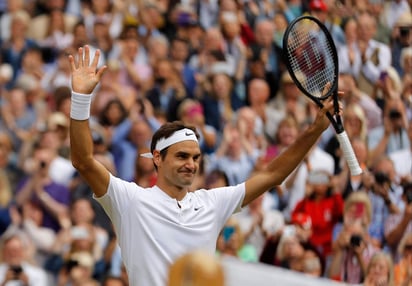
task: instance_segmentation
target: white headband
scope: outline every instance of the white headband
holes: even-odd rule
[[[194,141],[198,143],[198,142],[197,138],[195,134],[191,129],[185,128],[184,128],[173,133],[170,137],[166,138],[162,138],[157,141],[155,148],[155,150],[161,151],[166,148],[170,146],[179,142],[186,141]],[[153,158],[153,154],[151,153],[143,153],[139,155],[146,158]]]

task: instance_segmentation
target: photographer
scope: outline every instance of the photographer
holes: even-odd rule
[[[332,279],[353,284],[358,284],[364,281],[368,264],[373,254],[379,250],[374,246],[368,230],[372,215],[371,204],[368,196],[365,192],[360,191],[351,193],[345,201],[344,210],[344,221],[342,225],[337,224],[334,230],[333,250],[332,257],[328,271],[328,276]]]
[[[378,158],[383,155],[388,155],[395,151],[397,151],[405,148],[409,148],[410,144],[407,132],[408,125],[405,106],[400,96],[392,98],[386,98],[385,100],[383,116],[383,126],[376,127],[369,132],[368,137],[368,147],[370,151],[370,157],[373,165],[373,158]]]
[[[393,65],[401,76],[405,73],[401,66],[400,61],[401,50],[405,47],[412,46],[412,33],[411,35],[412,27],[412,18],[409,11],[406,12],[400,16],[396,22],[396,23],[392,30],[391,40],[392,54]]]
[[[2,242],[2,255],[3,263],[0,264],[0,286],[18,285],[25,286],[49,286],[46,272],[42,269],[28,263],[26,258],[28,243],[26,239],[18,231],[3,237]]]
[[[385,222],[385,236],[387,243],[391,248],[391,249],[395,255],[396,248],[403,237],[412,232],[412,181],[404,184],[403,187],[403,193],[402,198],[406,205],[404,209],[403,213],[395,214],[389,216]]]

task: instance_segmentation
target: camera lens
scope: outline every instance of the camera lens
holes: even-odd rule
[[[390,119],[400,119],[402,116],[400,111],[396,109],[392,109],[394,110],[390,110],[389,115]]]
[[[350,237],[350,244],[352,247],[356,247],[360,246],[362,239],[363,238],[359,235],[355,234]]]

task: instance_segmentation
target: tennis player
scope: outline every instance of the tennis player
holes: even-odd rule
[[[143,188],[134,183],[121,180],[113,175],[93,157],[93,145],[89,123],[91,94],[98,83],[106,67],[97,68],[100,53],[98,49],[93,58],[90,58],[90,50],[87,45],[78,49],[78,54],[69,56],[72,80],[71,122],[70,128],[71,159],[74,166],[92,189],[96,200],[101,204],[112,221],[122,252],[122,258],[128,272],[131,286],[166,286],[169,266],[179,257],[190,251],[201,250],[214,254],[218,236],[227,219],[236,212],[266,191],[282,182],[295,168],[329,125],[329,121],[325,114],[327,110],[333,113],[333,103],[329,100],[319,112],[312,125],[303,132],[296,142],[270,163],[266,170],[257,173],[245,182],[238,185],[208,190],[201,189],[194,192],[188,192],[198,170],[201,156],[196,129],[176,122],[167,123],[154,133],[151,144],[151,152],[143,155],[152,159],[158,173],[156,186],[149,188]]]

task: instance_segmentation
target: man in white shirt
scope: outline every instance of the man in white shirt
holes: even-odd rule
[[[89,124],[91,95],[106,67],[97,68],[100,50],[91,61],[89,46],[78,49],[77,60],[73,56],[69,56],[72,74],[72,95],[70,133],[71,153],[72,163],[92,189],[94,196],[103,206],[113,223],[122,252],[122,257],[128,272],[130,285],[165,285],[169,266],[180,256],[197,249],[201,249],[213,254],[216,250],[216,241],[225,222],[232,214],[248,204],[267,190],[279,184],[293,171],[330,123],[325,114],[333,111],[333,100],[325,101],[325,107],[320,109],[315,120],[290,147],[270,163],[264,171],[260,171],[246,181],[234,186],[208,190],[203,189],[191,192],[191,185],[199,168],[201,157],[197,134],[195,128],[186,126],[178,122],[167,123],[157,130],[152,138],[151,153],[141,154],[152,159],[158,174],[156,186],[149,188],[143,188],[135,184],[115,177],[93,157],[93,146]]]

